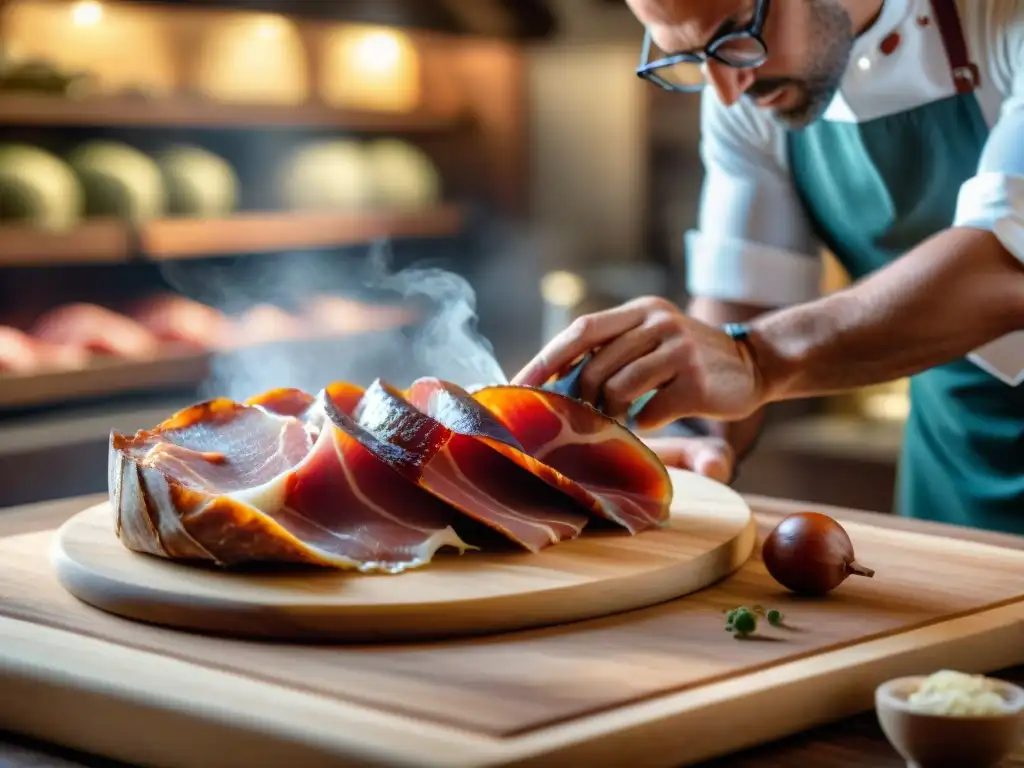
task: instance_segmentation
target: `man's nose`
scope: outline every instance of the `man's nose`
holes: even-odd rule
[[[753,69],[739,69],[711,60],[706,63],[706,75],[710,83],[716,90],[722,103],[726,106],[732,106],[753,83],[756,77]]]

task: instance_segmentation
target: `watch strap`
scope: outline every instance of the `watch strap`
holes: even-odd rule
[[[740,341],[746,340],[749,336],[750,332],[750,327],[748,323],[728,323],[722,326],[722,330],[728,335],[735,340]]]

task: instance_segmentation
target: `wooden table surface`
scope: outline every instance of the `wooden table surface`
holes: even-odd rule
[[[888,744],[872,711],[751,750],[731,755],[703,764],[704,768],[802,768],[808,765],[826,765],[832,768],[904,768],[906,764]],[[0,768],[120,768],[123,764],[72,752],[50,745],[31,741],[0,731]],[[0,537],[53,528],[77,512],[102,500],[104,496],[88,496],[73,499],[0,509]],[[847,518],[889,528],[945,535],[1024,550],[1024,538],[908,520],[887,515],[842,510],[841,514]],[[809,507],[798,502],[747,496],[747,502],[757,511],[786,514]],[[999,677],[1024,685],[1024,666],[993,673]],[[998,768],[1024,768],[1024,743],[1022,746]],[[816,504],[813,509],[827,513],[838,511]]]

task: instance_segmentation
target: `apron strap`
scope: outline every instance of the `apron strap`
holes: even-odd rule
[[[931,0],[932,9],[936,19],[949,62],[951,74],[958,93],[963,94],[972,92],[980,86],[980,70],[970,59],[957,5],[955,0]]]

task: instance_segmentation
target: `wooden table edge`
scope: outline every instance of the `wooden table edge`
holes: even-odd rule
[[[5,637],[4,653],[20,671],[4,682],[6,694],[54,696],[55,707],[68,706],[68,718],[52,717],[44,733],[20,714],[30,708],[12,705],[20,696],[0,696],[0,724],[11,731],[80,750],[131,762],[145,762],[153,746],[151,732],[123,748],[103,741],[102,730],[86,726],[108,721],[114,707],[124,717],[137,706],[159,707],[139,692],[137,672],[126,673],[123,654],[144,661],[145,674],[160,675],[172,666],[191,687],[210,679],[250,688],[248,695],[209,699],[215,720],[225,723],[254,768],[307,749],[311,765],[328,764],[344,754],[354,764],[433,765],[424,755],[438,756],[440,766],[561,765],[567,760],[613,766],[618,746],[635,752],[638,744],[658,743],[659,765],[684,765],[726,754],[717,749],[716,729],[736,724],[718,722],[727,702],[750,712],[742,744],[730,743],[727,753],[808,730],[806,717],[796,719],[806,694],[831,688],[812,725],[831,723],[872,708],[873,687],[912,664],[928,672],[953,648],[966,660],[958,666],[965,671],[990,672],[1024,663],[1024,594],[1019,600],[946,622],[855,644],[833,655],[832,662],[856,660],[841,677],[823,672],[800,675],[797,660],[695,690],[673,693],[503,739],[451,728],[246,678],[118,645],[118,659],[104,657],[103,649],[115,645],[73,632],[0,617],[0,634]],[[845,521],[1024,550],[1024,538],[853,510],[745,495],[754,513],[776,517],[809,507]],[[283,737],[272,744],[259,724],[260,703],[286,694],[314,712],[331,713],[314,743],[298,744]],[[49,530],[104,496],[93,495],[0,510],[0,537]],[[209,726],[191,716],[192,741],[177,729],[161,748],[172,751],[203,742]],[[668,735],[684,724],[691,738],[670,752]],[[796,703],[784,707],[785,693],[799,686],[806,686]],[[745,691],[755,675],[767,690],[753,697]],[[380,742],[367,737],[391,734],[386,754],[380,753]],[[164,716],[189,721],[188,709],[163,712]],[[114,695],[104,707],[101,691]],[[834,686],[841,685],[845,696],[835,697]],[[81,707],[81,695],[97,706]]]
[[[488,736],[245,677],[72,632],[14,619],[0,618],[7,668],[0,706],[0,721],[8,730],[89,753],[137,764],[151,764],[158,753],[167,764],[193,765],[200,754],[187,751],[218,739],[218,748],[245,757],[245,764],[257,768],[295,760],[305,766],[329,765],[344,757],[346,765],[531,766],[578,764],[617,766],[624,750],[644,765],[685,766],[807,730],[806,697],[820,691],[823,703],[810,726],[831,722],[871,709],[874,687],[912,665],[926,672],[954,652],[964,660],[956,666],[967,672],[988,672],[1024,663],[1024,596],[1017,601],[946,622],[854,645],[832,654],[827,663],[810,671],[793,661],[697,689],[677,692],[507,738]],[[144,710],[159,712],[164,727],[105,738],[111,722],[132,722]],[[28,716],[31,697],[46,697],[48,714],[45,725]],[[722,751],[719,730],[743,725],[744,737]],[[278,711],[272,736],[261,720],[270,701]],[[643,754],[643,745],[656,745],[657,761]],[[202,717],[194,711],[197,692],[205,703]],[[163,695],[160,701],[146,694],[159,683]],[[668,738],[682,729],[689,735],[685,741]],[[755,681],[763,690],[747,693]],[[220,724],[215,736],[210,721]]]

